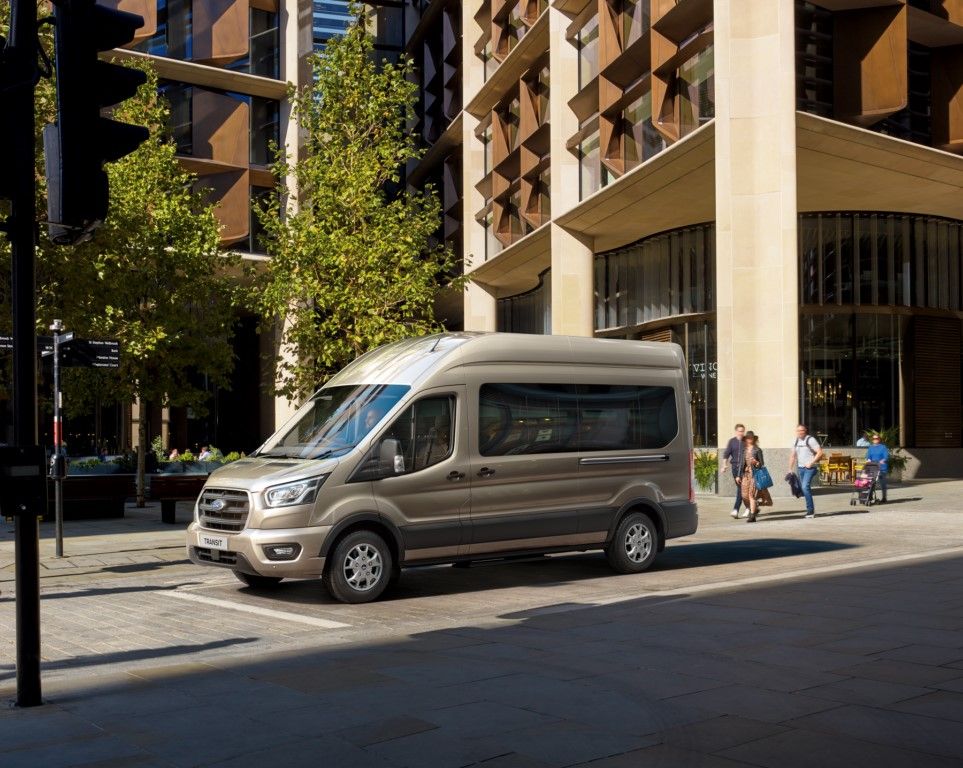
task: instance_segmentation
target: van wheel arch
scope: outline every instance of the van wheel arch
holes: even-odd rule
[[[400,534],[392,525],[379,516],[362,516],[348,519],[339,524],[327,538],[322,548],[320,555],[326,557],[325,572],[330,566],[330,556],[340,541],[352,532],[359,530],[368,530],[376,533],[384,539],[390,549],[394,565],[392,577],[396,579],[400,571],[399,565],[401,561],[402,549],[400,542]]]
[[[612,543],[617,529],[626,516],[638,512],[647,516],[652,520],[658,535],[657,552],[664,551],[666,544],[666,523],[664,515],[657,505],[646,500],[637,500],[629,503],[624,506],[614,520],[606,541],[606,546]]]

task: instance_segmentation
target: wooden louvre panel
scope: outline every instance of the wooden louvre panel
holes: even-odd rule
[[[144,24],[135,31],[133,39],[128,47],[155,35],[157,31],[157,0],[99,0],[98,4],[110,9],[117,10],[142,16]]]
[[[913,322],[915,394],[914,398],[915,418],[915,446],[920,447],[961,447],[961,439],[961,354],[961,321],[957,319],[917,316]]]
[[[908,59],[907,10],[905,4],[840,12],[834,16],[834,94],[837,118],[862,126],[869,126],[905,108],[908,102]]]
[[[650,61],[652,70],[651,85],[652,120],[653,126],[667,141],[674,142],[680,138],[680,126],[679,107],[676,91],[677,71],[673,70],[666,73],[656,73],[660,66],[676,55],[679,49],[673,41],[652,28],[650,36]],[[652,0],[651,20],[653,24],[675,5],[668,0]]]
[[[963,0],[930,0],[930,5],[929,12],[956,25],[963,26]]]
[[[657,330],[646,331],[639,334],[639,340],[650,342],[672,342],[672,332],[671,327]]]
[[[196,62],[223,65],[241,58],[249,53],[250,31],[249,14],[249,2],[245,0],[206,0],[193,4],[192,32],[193,38],[193,58]]]
[[[196,185],[215,206],[215,214],[221,227],[220,232],[221,243],[226,246],[249,237],[250,231],[251,199],[249,171],[245,169],[204,176]]]
[[[193,89],[192,110],[192,133],[194,156],[247,169],[250,162],[250,109],[247,103],[235,98],[196,87]]]
[[[931,120],[933,145],[944,150],[963,154],[963,46],[951,46],[932,50],[931,56],[932,89]]]

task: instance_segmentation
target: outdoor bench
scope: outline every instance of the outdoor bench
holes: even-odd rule
[[[203,474],[157,474],[150,477],[150,493],[152,498],[161,502],[161,517],[163,523],[175,524],[176,501],[195,501],[199,495],[209,475]]]

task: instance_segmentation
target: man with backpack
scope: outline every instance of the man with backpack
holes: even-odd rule
[[[824,455],[820,444],[813,436],[809,435],[806,425],[799,424],[796,429],[796,438],[790,458],[789,469],[791,473],[795,468],[798,473],[801,488],[806,504],[806,518],[811,520],[815,516],[811,485],[818,471],[818,463]]]

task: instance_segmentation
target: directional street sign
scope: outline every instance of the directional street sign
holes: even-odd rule
[[[62,365],[72,367],[118,368],[120,364],[119,342],[108,340],[97,340],[75,339],[62,347]]]
[[[118,368],[120,359],[119,342],[111,340],[93,340],[73,338],[72,340],[62,340],[60,346],[62,359],[60,365],[72,367]],[[53,355],[53,336],[37,336],[37,343],[38,350],[42,356]],[[13,338],[9,336],[0,336],[0,351],[13,351]],[[70,337],[72,334],[62,334]]]

